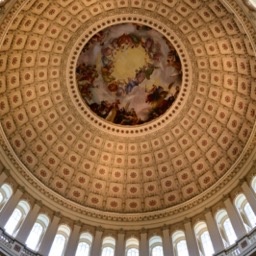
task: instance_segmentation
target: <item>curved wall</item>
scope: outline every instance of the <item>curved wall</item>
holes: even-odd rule
[[[140,242],[140,253],[144,256],[149,254],[148,239],[154,235],[162,236],[165,255],[172,250],[171,236],[175,230],[185,230],[189,251],[194,255],[199,254],[193,227],[200,221],[206,221],[216,252],[224,250],[224,245],[213,218],[219,209],[226,209],[239,239],[248,235],[233,203],[238,193],[243,193],[256,214],[255,194],[249,185],[255,174],[255,77],[255,10],[245,2],[225,1],[175,1],[105,1],[101,3],[93,1],[60,1],[56,5],[43,1],[3,1],[0,16],[1,26],[0,43],[1,47],[0,72],[1,114],[0,153],[2,165],[1,183],[10,184],[14,192],[9,202],[0,214],[0,226],[4,227],[11,213],[22,198],[31,205],[30,218],[35,220],[39,213],[45,213],[51,220],[51,227],[41,245],[40,252],[47,256],[59,223],[71,226],[73,239],[69,240],[67,255],[74,253],[80,232],[87,231],[93,235],[92,255],[99,255],[102,239],[107,236],[116,237],[116,252],[118,256],[124,254],[124,240],[136,236]],[[102,28],[123,22],[136,22],[153,27],[165,35],[173,44],[181,57],[184,78],[181,93],[172,108],[157,120],[141,126],[129,127],[116,126],[97,117],[83,105],[76,88],[74,75],[78,56],[85,43]],[[17,234],[17,240],[24,244],[32,226],[32,222],[27,221]],[[115,177],[116,172],[120,174],[122,178]],[[141,193],[133,194],[134,188]],[[88,177],[89,183],[83,183]],[[121,193],[115,193],[116,187]]]

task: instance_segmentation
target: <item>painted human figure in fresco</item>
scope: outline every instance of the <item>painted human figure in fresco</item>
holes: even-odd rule
[[[149,92],[146,99],[146,102],[149,102],[152,106],[149,116],[149,119],[152,119],[157,117],[161,115],[172,105],[176,98],[179,91],[178,90],[180,89],[176,88],[176,91],[174,95],[172,94],[167,97],[166,96],[168,95],[168,91],[165,91],[162,86],[158,86],[154,85],[152,89]]]
[[[182,67],[180,59],[173,45],[164,37],[158,32],[146,26],[135,24],[120,24],[106,29],[94,35],[90,41],[84,47],[79,57],[76,69],[76,75],[77,85],[82,97],[91,110],[106,121],[122,125],[138,125],[152,120],[164,114],[177,98],[181,87]],[[115,73],[117,60],[116,57],[122,58],[122,54],[126,53],[131,51],[142,53],[146,60],[142,61],[134,56],[134,65],[139,62],[133,72],[126,76],[126,71]],[[125,74],[121,76],[116,76],[116,74]],[[132,60],[132,54],[128,58]]]
[[[98,75],[95,64],[94,66],[87,66],[83,63],[76,67],[77,81],[77,82],[81,95],[82,93],[82,96],[87,98],[90,99],[92,98],[91,88],[95,87],[94,82]]]
[[[115,119],[118,112],[119,108],[120,101],[118,100],[116,100],[113,104],[112,102],[111,108],[108,114],[105,119],[108,121],[113,122],[114,122]]]

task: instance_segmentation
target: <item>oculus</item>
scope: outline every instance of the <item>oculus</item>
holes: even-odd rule
[[[99,32],[92,37],[83,48],[78,58],[76,68],[76,80],[79,91],[83,100],[92,111],[102,118],[109,122],[121,125],[139,125],[151,121],[165,113],[174,103],[180,91],[182,82],[182,65],[178,54],[174,46],[161,34],[157,31],[149,27],[143,25],[131,23],[114,25]]]

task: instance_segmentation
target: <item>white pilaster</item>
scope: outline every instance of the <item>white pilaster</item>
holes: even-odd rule
[[[115,252],[115,256],[125,256],[125,234],[123,230],[119,231],[118,233],[116,247]]]
[[[163,248],[164,256],[173,256],[174,254],[173,245],[171,241],[169,229],[168,227],[163,227],[162,231],[163,233]]]
[[[191,222],[190,221],[186,221],[184,225],[185,229],[185,233],[187,245],[189,253],[189,255],[195,256],[200,254],[197,243],[194,231],[192,228]]]
[[[94,256],[101,255],[102,241],[102,236],[103,232],[102,228],[98,228],[96,231],[93,241],[91,251],[91,256]]]
[[[8,176],[6,172],[4,170],[0,175],[0,186],[2,186],[2,185],[7,178]]]
[[[79,240],[81,227],[82,224],[80,223],[75,223],[75,225],[74,226],[66,248],[65,256],[75,255],[77,248]]]
[[[140,236],[139,251],[139,255],[148,256],[149,256],[149,244],[147,234],[148,233],[144,230],[142,230]]]
[[[239,239],[246,235],[246,230],[244,225],[241,219],[237,210],[232,203],[229,197],[224,199],[224,204],[232,225],[236,234],[237,238]]]
[[[251,187],[249,187],[246,181],[244,181],[241,186],[245,196],[251,207],[255,215],[256,215],[256,199],[255,194]]]
[[[49,253],[53,242],[57,231],[59,222],[60,222],[60,218],[59,214],[55,214],[57,215],[54,215],[52,221],[51,221],[49,226],[44,236],[39,248],[39,254],[46,255],[50,254]]]
[[[216,222],[212,215],[211,211],[209,209],[205,214],[206,221],[209,234],[211,238],[212,243],[214,248],[215,253],[219,252],[225,249],[223,241],[221,236]]]

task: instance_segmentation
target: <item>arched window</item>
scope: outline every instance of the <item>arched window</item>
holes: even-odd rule
[[[152,256],[163,256],[163,247],[161,246],[155,246],[152,250]]]
[[[138,239],[134,238],[131,238],[126,241],[126,256],[139,256],[139,243]]]
[[[80,236],[78,245],[77,250],[75,256],[89,256],[90,250],[92,243],[93,238],[92,235],[86,232],[87,233],[82,233]]]
[[[216,220],[221,236],[222,236],[225,247],[227,247],[233,244],[237,239],[237,238],[232,225],[230,221],[229,217],[226,211],[227,210],[221,209],[223,210],[219,210],[216,214]]]
[[[68,240],[71,232],[69,227],[65,225],[60,225],[55,236],[50,252],[48,256],[63,256],[65,251]]]
[[[11,187],[7,184],[3,184],[0,189],[0,210],[2,210],[5,205],[10,198],[13,192]]]
[[[225,220],[223,224],[224,229],[227,235],[229,242],[230,245],[234,243],[235,243],[235,242],[237,238],[232,225],[230,220],[229,218]]]
[[[149,243],[150,252],[150,256],[163,256],[163,252],[162,239],[160,236],[154,236],[150,238]]]
[[[214,254],[214,251],[210,236],[208,231],[207,226],[205,222],[200,222],[196,224],[194,229],[198,244],[199,249],[203,256],[210,256]]]
[[[127,254],[125,255],[130,256],[139,256],[139,250],[135,248],[131,248],[127,250]]]
[[[37,218],[37,219],[27,239],[25,245],[26,243],[27,247],[33,250],[37,250],[41,241],[43,237],[49,224],[49,219],[46,215],[42,214],[40,214]]]
[[[244,210],[245,214],[247,217],[251,227],[255,227],[256,225],[256,217],[249,203],[247,202],[244,207]]]
[[[256,217],[253,211],[244,194],[240,194],[236,197],[235,201],[235,205],[238,211],[245,226],[248,232],[253,228],[256,226]]]
[[[177,245],[177,252],[178,254],[176,255],[181,256],[189,256],[186,242],[185,240],[182,240],[178,242]]]
[[[102,246],[102,252],[101,256],[114,256],[115,247],[115,243],[116,243],[114,238],[110,237],[106,237],[103,239]]]
[[[20,228],[28,213],[30,209],[30,207],[28,203],[26,201],[22,200],[18,203],[18,204],[16,208],[14,210],[12,214],[8,220],[4,228],[6,232],[12,236],[15,236]]]
[[[189,256],[185,235],[186,234],[182,231],[176,231],[172,236],[172,240],[174,248],[174,252],[175,256]]]

